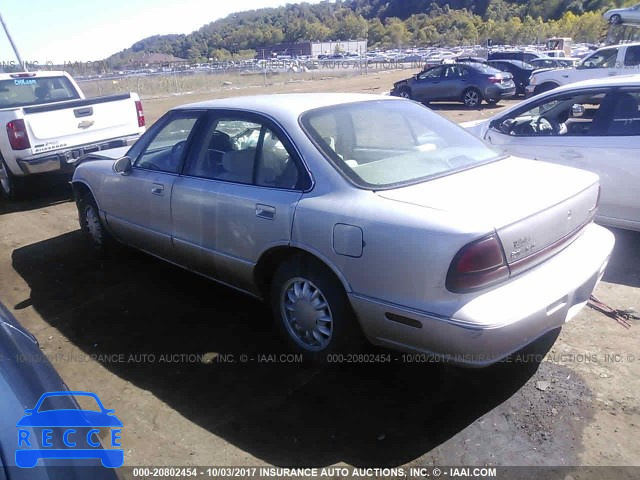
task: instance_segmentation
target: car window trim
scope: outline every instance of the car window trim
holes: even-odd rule
[[[313,189],[315,185],[315,181],[311,171],[308,167],[295,143],[283,127],[272,117],[266,114],[249,110],[224,107],[226,108],[210,108],[206,109],[206,113],[201,120],[202,126],[200,128],[202,129],[209,125],[226,116],[229,118],[240,117],[241,120],[254,122],[271,130],[283,144],[288,153],[297,166],[299,174],[305,177],[306,188],[293,188],[291,189],[279,187],[257,185],[254,183],[246,183],[221,179],[216,179],[186,174],[187,168],[190,163],[194,161],[193,154],[193,148],[190,148],[183,162],[182,170],[180,176],[187,178],[197,179],[263,188],[282,191],[293,191],[307,193]],[[256,165],[257,155],[259,150],[256,147],[256,156],[254,160],[254,176]]]

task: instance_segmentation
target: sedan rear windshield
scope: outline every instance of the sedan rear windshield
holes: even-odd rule
[[[72,100],[80,98],[78,93],[69,80],[65,77],[25,77],[0,81],[0,108],[10,108],[30,106],[50,103],[68,100]]]
[[[502,156],[486,143],[416,102],[404,100],[375,100],[321,108],[307,112],[301,118],[301,123],[307,134],[333,165],[359,187],[375,190],[394,188],[423,181],[498,159]]]

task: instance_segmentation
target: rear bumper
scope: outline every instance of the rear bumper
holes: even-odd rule
[[[401,350],[435,355],[445,360],[462,365],[480,367],[492,364],[523,348],[548,332],[559,327],[576,315],[586,303],[604,272],[614,245],[613,233],[592,223],[577,240],[552,258],[498,287],[484,293],[461,296],[461,305],[455,314],[449,318],[390,304],[352,293],[350,299],[365,334],[372,343]]]
[[[484,93],[484,98],[488,100],[506,98],[514,96],[516,93],[516,88],[515,84],[511,87],[505,88],[505,87],[494,85],[487,87]]]
[[[41,155],[23,158],[18,158],[16,161],[23,175],[27,175],[51,172],[71,173],[74,170],[79,158],[86,154],[109,149],[132,145],[139,139],[140,134],[106,140],[101,142],[82,145],[67,149],[51,152]]]

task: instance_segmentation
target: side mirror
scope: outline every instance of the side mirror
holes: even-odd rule
[[[581,117],[583,116],[585,112],[585,108],[583,105],[579,104],[573,104],[571,110],[572,117],[577,118]]]
[[[117,173],[121,175],[129,175],[132,170],[132,166],[131,159],[126,156],[121,158],[114,162],[113,166],[113,170]]]

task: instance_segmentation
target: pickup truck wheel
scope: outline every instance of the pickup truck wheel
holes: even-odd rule
[[[482,101],[482,97],[480,91],[475,88],[469,88],[464,91],[462,100],[465,105],[470,108],[474,108],[480,106]]]
[[[537,95],[554,89],[558,87],[558,85],[554,83],[549,82],[541,84],[534,89],[534,95]]]
[[[276,326],[292,349],[302,354],[306,360],[317,362],[325,362],[329,353],[353,351],[362,344],[362,336],[344,288],[332,272],[320,262],[303,256],[294,256],[282,264],[276,271],[271,283],[271,305]]]
[[[81,198],[78,203],[79,220],[81,230],[87,239],[94,252],[100,256],[105,255],[111,248],[114,242],[113,238],[105,227],[100,217],[99,210],[93,197],[90,193],[86,193]]]
[[[13,175],[4,161],[5,160],[0,159],[0,195],[3,199],[14,200],[18,199],[22,193],[23,179]]]

